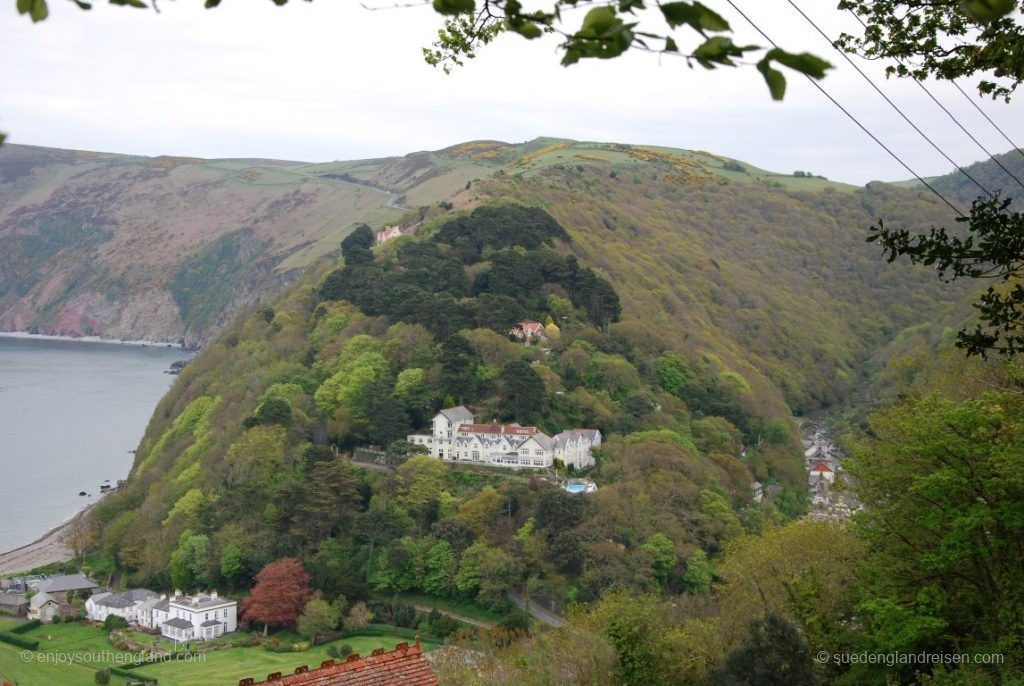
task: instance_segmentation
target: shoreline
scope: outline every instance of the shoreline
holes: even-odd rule
[[[146,340],[131,340],[112,338],[106,338],[99,336],[76,336],[57,334],[35,334],[24,331],[0,331],[0,338],[7,338],[27,340],[47,340],[81,342],[151,347],[171,348],[189,352],[182,343],[163,342]]]
[[[21,546],[0,553],[0,575],[5,575],[25,572],[44,565],[58,562],[62,562],[72,559],[73,553],[61,540],[66,529],[85,515],[99,500],[86,505],[60,524],[52,528],[31,542]]]

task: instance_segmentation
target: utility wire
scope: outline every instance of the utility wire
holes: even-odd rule
[[[968,94],[954,81],[949,80],[954,86],[972,105],[1002,136],[1023,158],[1024,156],[1024,151],[1011,140],[1008,136]]]
[[[927,142],[943,157],[988,196],[993,199],[995,195],[948,155],[897,106],[863,70],[854,62],[850,56],[836,46],[833,40],[792,0],[786,1],[831,45],[890,106],[896,112]]]
[[[950,119],[1006,174],[1024,189],[1024,182],[1014,174],[973,135],[941,101],[926,87],[924,83],[915,76],[908,67],[908,75]],[[848,10],[852,15],[862,26],[866,30],[867,26],[857,13],[852,8]],[[894,58],[897,63],[906,68],[905,64],[898,58]]]
[[[957,207],[918,174],[905,162],[831,95],[812,77],[805,75],[808,81],[816,88],[868,136],[894,159],[917,180],[940,199],[956,214],[961,217],[965,216]],[[773,47],[778,48],[777,44],[731,0],[725,1]]]

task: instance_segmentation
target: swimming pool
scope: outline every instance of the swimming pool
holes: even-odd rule
[[[566,490],[570,493],[581,493],[585,491],[585,485],[581,484],[570,484],[566,486]]]

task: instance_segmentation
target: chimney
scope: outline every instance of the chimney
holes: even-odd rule
[[[216,599],[218,598],[218,594],[216,590],[214,590],[210,592],[210,596],[212,599]]]
[[[181,589],[175,589],[174,592],[174,597],[177,598],[181,596],[182,594],[180,590]]]

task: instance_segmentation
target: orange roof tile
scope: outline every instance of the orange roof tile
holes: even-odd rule
[[[353,653],[344,661],[325,660],[316,669],[309,669],[305,666],[296,667],[294,673],[284,675],[279,672],[268,674],[266,681],[256,682],[250,678],[239,680],[239,686],[254,686],[266,684],[273,686],[439,686],[439,682],[417,639],[413,646],[403,642],[397,645],[394,651],[375,650],[366,658]]]

